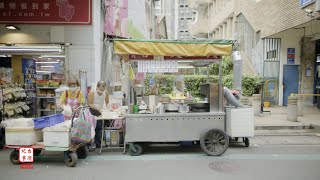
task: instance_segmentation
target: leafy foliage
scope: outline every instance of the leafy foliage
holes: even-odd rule
[[[252,96],[254,94],[258,94],[260,90],[261,86],[263,83],[263,79],[257,76],[243,76],[242,81],[242,94],[245,96]]]
[[[188,75],[184,76],[185,85],[187,90],[195,97],[201,97],[200,93],[200,85],[206,82],[207,78],[206,74],[206,68],[196,68],[196,75]],[[259,91],[263,82],[262,78],[255,76],[242,76],[242,94],[245,96],[251,96],[252,94],[259,93]],[[159,88],[159,94],[168,94],[172,92],[174,86],[175,80],[175,75],[161,74],[163,75],[154,75],[155,81]],[[232,90],[233,84],[233,64],[232,60],[230,56],[225,56],[227,57],[223,57],[222,64],[222,68],[223,86],[227,87]],[[214,64],[209,68],[210,74],[215,74],[209,77],[211,83],[217,83],[218,81],[219,68],[219,64]],[[150,95],[149,84],[149,80],[152,75],[148,75],[145,82],[146,86],[146,95]]]
[[[222,59],[222,75],[224,76],[232,74],[233,68],[233,64],[232,60],[230,56],[224,56]],[[217,75],[219,75],[219,65],[218,63],[213,65],[210,68],[210,74]]]

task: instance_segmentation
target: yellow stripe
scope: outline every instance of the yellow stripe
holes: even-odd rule
[[[320,96],[320,94],[293,94],[292,92],[291,96]]]
[[[123,41],[114,41],[114,50],[116,54],[125,55],[125,54],[146,55],[169,56],[221,56],[230,55],[232,51],[232,44],[190,44],[192,43],[187,44],[181,43],[159,42],[145,42]]]

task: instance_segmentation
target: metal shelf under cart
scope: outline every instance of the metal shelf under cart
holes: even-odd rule
[[[104,149],[105,150],[123,149],[123,153],[125,153],[125,145],[124,141],[125,135],[125,118],[123,117],[119,117],[111,119],[103,118],[104,117],[99,117],[98,116],[97,121],[102,121],[101,126],[102,126],[101,139],[101,145],[100,149],[98,153],[100,155]],[[107,145],[105,135],[105,131],[107,130],[115,130],[119,132],[118,145],[112,145]],[[121,128],[119,128],[115,127],[115,121],[118,120],[122,121],[121,124]],[[124,142],[121,142],[120,133],[121,133],[123,141]],[[111,141],[111,138],[110,136],[110,140]],[[105,144],[105,146],[102,145]],[[110,142],[110,144],[112,143]]]

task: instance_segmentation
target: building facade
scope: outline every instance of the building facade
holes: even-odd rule
[[[201,37],[219,39],[232,39],[237,41],[244,61],[245,72],[256,74],[264,78],[265,82],[264,101],[269,101],[273,104],[287,105],[287,98],[291,93],[308,94],[315,94],[319,83],[318,76],[318,65],[317,58],[319,42],[320,25],[318,21],[319,16],[318,0],[285,0],[281,1],[273,0],[192,0],[188,3],[194,10],[199,12],[197,15],[197,21],[189,26],[192,35],[196,37]],[[316,102],[316,98],[312,96],[303,96],[303,105],[312,105]]]

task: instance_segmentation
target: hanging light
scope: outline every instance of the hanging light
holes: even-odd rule
[[[38,54],[51,53],[62,53],[63,51],[61,47],[57,46],[0,46],[0,53],[3,54],[20,53],[34,53]]]
[[[10,30],[19,30],[21,29],[13,25],[6,25],[6,28]]]

